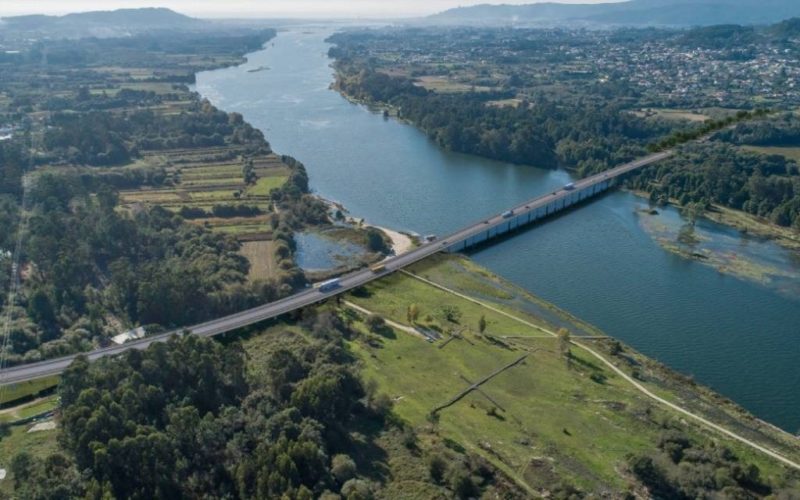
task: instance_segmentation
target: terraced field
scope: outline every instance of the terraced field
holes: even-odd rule
[[[179,149],[166,151],[146,152],[136,165],[155,167],[164,166],[172,182],[161,188],[144,188],[120,191],[121,204],[130,208],[139,205],[159,205],[176,213],[184,209],[203,210],[208,215],[189,219],[191,223],[207,227],[214,231],[232,235],[243,241],[242,253],[251,263],[250,279],[267,279],[277,272],[272,235],[271,217],[273,209],[269,196],[271,191],[284,185],[290,175],[290,168],[282,162],[279,156],[273,154],[251,159],[255,180],[248,184],[244,177],[245,159],[242,152],[233,147],[212,147],[197,149]],[[221,217],[213,214],[214,207],[219,205],[257,207],[261,213],[245,217]]]
[[[255,236],[266,236],[268,232],[269,213],[271,209],[269,194],[271,190],[282,186],[288,178],[290,172],[289,167],[282,163],[278,156],[273,154],[253,159],[253,169],[256,179],[250,184],[245,183],[243,170],[245,165],[242,152],[233,147],[213,147],[189,150],[181,149],[144,153],[141,163],[151,166],[165,166],[173,185],[164,188],[127,190],[120,193],[121,200],[124,205],[144,204],[159,205],[178,213],[182,208],[200,209],[209,213],[208,217],[195,218],[191,222],[209,227],[213,230],[251,238]],[[260,209],[262,214],[249,217],[222,218],[213,216],[211,212],[215,205],[252,206]]]

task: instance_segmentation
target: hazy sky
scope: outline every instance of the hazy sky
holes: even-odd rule
[[[430,14],[453,7],[482,3],[530,4],[541,0],[388,0],[150,0],[35,0],[0,0],[0,16],[37,13],[60,14],[83,11],[153,6],[168,7],[183,13],[200,17],[367,17],[398,17]],[[616,0],[556,0],[562,3],[600,3]]]

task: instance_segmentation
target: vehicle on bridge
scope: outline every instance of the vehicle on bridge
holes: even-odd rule
[[[563,189],[568,191],[576,189],[575,188],[575,184],[571,182],[565,185]]]
[[[322,293],[326,293],[335,290],[341,286],[341,281],[339,278],[335,278],[323,282],[319,285],[318,290]]]
[[[374,273],[380,273],[385,271],[386,267],[384,263],[377,263],[370,266],[370,270]]]
[[[512,217],[514,215],[514,211],[513,210],[509,210],[502,213],[501,216],[505,219]]]
[[[427,242],[432,242],[436,240],[437,238],[438,237],[434,234],[429,234],[424,237],[424,240]]]

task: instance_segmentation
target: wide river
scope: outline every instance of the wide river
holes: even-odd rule
[[[629,193],[615,192],[579,209],[471,255],[479,263],[653,357],[728,396],[758,416],[794,433],[800,430],[800,300],[795,282],[772,287],[718,272],[714,267],[669,254],[656,242],[636,211],[644,203]],[[422,234],[444,234],[568,182],[567,173],[514,165],[443,151],[418,130],[348,102],[329,87],[333,79],[325,39],[330,30],[311,28],[282,32],[264,50],[251,54],[246,65],[198,74],[196,90],[223,110],[241,112],[248,121],[262,130],[276,151],[294,156],[307,166],[313,189],[322,196],[343,203],[354,216],[366,217],[371,223]],[[766,256],[778,266],[795,266],[787,253],[769,243],[746,241],[727,228],[705,223],[701,225],[704,237],[721,237],[743,252]],[[667,218],[679,219],[667,210]]]

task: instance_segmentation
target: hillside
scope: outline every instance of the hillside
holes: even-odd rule
[[[25,16],[6,17],[2,19],[9,30],[45,34],[49,37],[80,37],[85,36],[108,37],[161,29],[183,29],[199,27],[205,25],[203,21],[186,16],[165,8],[142,8],[140,9],[122,9],[111,11],[98,11],[69,14],[62,16],[33,15]]]
[[[523,5],[481,5],[470,7],[461,7],[445,11],[428,18],[431,22],[446,24],[476,24],[485,25],[508,24],[557,25],[561,24],[622,25],[694,26],[720,24],[761,24],[772,23],[800,15],[800,3],[789,0],[631,0],[626,2],[597,4],[576,4],[542,3]]]

